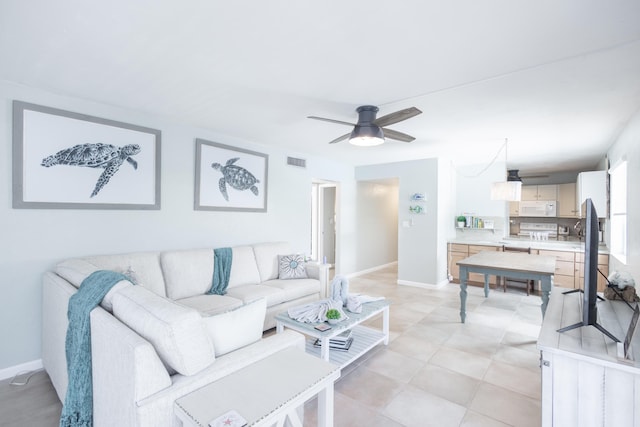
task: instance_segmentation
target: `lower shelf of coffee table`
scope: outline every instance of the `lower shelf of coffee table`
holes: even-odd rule
[[[334,364],[344,367],[370,350],[377,345],[384,342],[386,337],[382,331],[364,326],[359,325],[352,328],[352,333],[353,341],[348,351],[330,348],[329,355],[329,361]],[[306,352],[321,358],[321,348],[314,345],[316,338],[307,337],[306,344]]]

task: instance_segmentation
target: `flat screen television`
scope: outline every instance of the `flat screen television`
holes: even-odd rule
[[[584,289],[565,292],[565,294],[576,292],[583,292],[582,315],[582,321],[572,325],[559,329],[558,332],[563,332],[584,326],[593,326],[613,340],[619,343],[618,339],[597,323],[597,296],[598,258],[599,232],[598,216],[592,201],[589,197],[583,204],[582,209],[585,216],[585,225],[584,229],[585,233],[584,262]]]

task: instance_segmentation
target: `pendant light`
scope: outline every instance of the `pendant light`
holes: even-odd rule
[[[507,176],[506,181],[494,182],[491,189],[491,200],[516,201],[521,201],[521,193],[522,181],[518,174],[518,170],[507,170]],[[508,139],[505,139],[504,149],[505,153],[505,166],[507,163],[507,159]]]

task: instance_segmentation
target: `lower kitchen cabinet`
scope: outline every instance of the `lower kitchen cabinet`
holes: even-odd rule
[[[454,283],[459,283],[459,269],[457,262],[477,253],[488,250],[491,251],[497,251],[501,250],[501,246],[479,245],[473,245],[449,243],[448,248],[448,268]],[[472,284],[477,283],[484,284],[484,275],[476,273],[469,273],[469,282]],[[495,285],[496,281],[496,276],[490,276],[489,283]]]
[[[576,274],[575,259],[576,253],[568,251],[542,250],[539,250],[539,255],[548,255],[556,257],[556,267],[554,277],[554,285],[567,288],[575,288],[575,280]]]
[[[452,277],[454,282],[459,283],[459,268],[457,262],[466,258],[469,256],[468,249],[468,245],[464,244],[459,244],[449,243],[448,248],[448,267],[449,273]]]
[[[598,268],[603,274],[598,273],[597,280],[597,292],[604,292],[607,285],[607,282],[604,276],[608,277],[609,273],[608,263],[609,265],[609,255],[605,254],[598,254]],[[576,253],[576,265],[575,288],[580,289],[584,289],[584,253]]]
[[[556,267],[554,277],[554,285],[561,287],[573,289],[583,289],[584,285],[584,254],[580,252],[553,250],[532,249],[531,254],[547,255],[556,256]],[[461,244],[449,243],[448,248],[448,264],[449,272],[452,276],[455,283],[459,283],[459,269],[457,262],[482,251],[502,251],[502,246],[481,245]],[[598,254],[598,269],[606,276],[608,276],[609,255],[605,254]],[[476,273],[469,273],[469,282],[472,284],[484,284],[484,275]],[[603,292],[607,284],[605,277],[599,274],[597,292]],[[490,276],[490,284],[496,285],[496,276]]]

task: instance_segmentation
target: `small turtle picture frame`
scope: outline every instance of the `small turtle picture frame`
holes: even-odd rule
[[[267,212],[268,168],[268,155],[245,149],[196,138],[195,184],[194,210]]]
[[[161,131],[126,123],[14,100],[13,109],[13,209],[96,209],[159,210],[161,206],[160,194]]]

